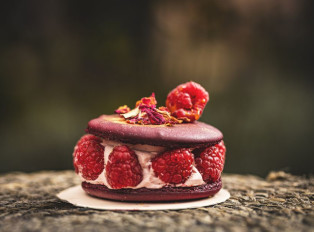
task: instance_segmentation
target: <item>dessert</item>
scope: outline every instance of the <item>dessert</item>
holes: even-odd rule
[[[226,149],[223,140],[223,135],[219,130],[212,126],[198,121],[209,99],[209,95],[203,87],[193,81],[179,85],[167,95],[166,106],[158,107],[154,93],[149,97],[145,97],[135,103],[135,108],[131,110],[127,105],[119,107],[113,115],[103,115],[89,122],[84,136],[79,140],[74,149],[73,160],[75,170],[82,180],[82,188],[90,195],[101,198],[122,201],[156,202],[165,201],[175,201],[197,199],[212,196],[222,188],[221,175],[224,166]]]

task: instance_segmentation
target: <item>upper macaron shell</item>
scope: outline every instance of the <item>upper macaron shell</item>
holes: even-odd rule
[[[124,143],[135,144],[144,144],[156,146],[173,147],[192,147],[206,145],[212,145],[220,142],[223,138],[221,131],[214,127],[205,123],[196,121],[197,122],[190,123],[176,124],[172,126],[160,125],[150,125],[128,124],[120,115],[103,115],[90,121],[86,130],[86,132],[101,137],[105,139],[112,140]]]

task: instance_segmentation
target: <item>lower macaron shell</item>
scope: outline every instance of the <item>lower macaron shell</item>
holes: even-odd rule
[[[82,182],[82,187],[87,194],[100,198],[115,200],[119,201],[138,202],[155,202],[176,201],[191,200],[209,197],[215,195],[222,187],[222,183],[220,178],[219,180],[213,183],[190,187],[174,187],[168,186],[158,189],[141,188],[137,189],[131,189],[127,188],[121,189],[110,189],[103,185],[91,184],[86,182]]]

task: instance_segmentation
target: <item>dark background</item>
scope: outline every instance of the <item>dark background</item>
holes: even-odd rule
[[[87,1],[57,1],[8,1],[0,9],[0,150],[0,172],[17,171],[33,171],[47,169],[72,169],[72,148],[83,132],[89,120],[102,114],[109,114],[120,105],[126,104],[133,106],[137,100],[155,91],[159,105],[164,105],[167,93],[179,84],[192,80],[200,83],[209,91],[211,98],[201,120],[214,125],[224,132],[227,154],[225,172],[250,173],[264,176],[271,170],[283,170],[297,174],[313,174],[314,155],[313,150],[314,135],[313,130],[314,115],[313,104],[314,97],[313,88],[313,10],[312,1],[298,0],[273,0],[183,1],[101,1],[94,3]]]

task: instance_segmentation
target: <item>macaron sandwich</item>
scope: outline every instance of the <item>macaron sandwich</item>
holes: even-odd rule
[[[75,170],[82,180],[82,187],[85,192],[92,196],[111,200],[137,202],[167,202],[197,199],[213,196],[222,188],[221,174],[224,166],[226,149],[223,140],[223,134],[216,128],[208,124],[198,121],[209,99],[209,94],[202,86],[194,82],[188,82],[178,86],[167,95],[166,106],[157,107],[157,103],[154,93],[149,97],[145,97],[136,102],[135,106],[132,110],[126,105],[118,107],[113,115],[103,115],[90,121],[86,129],[86,133],[76,144],[73,154],[73,162]]]

